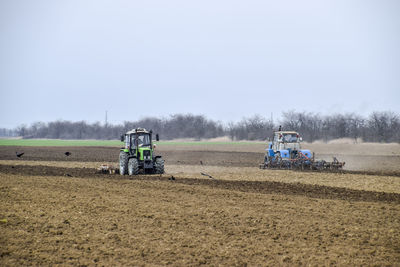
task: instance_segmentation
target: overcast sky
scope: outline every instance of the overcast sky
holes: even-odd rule
[[[139,1],[29,0],[0,0],[0,127],[12,128],[24,123],[29,124],[36,121],[50,122],[58,119],[90,122],[103,121],[107,109],[109,122],[116,123],[151,116],[167,117],[175,113],[203,114],[212,119],[228,122],[257,114],[270,118],[272,111],[275,118],[286,110],[305,111],[326,114],[352,112],[365,116],[374,111],[391,110],[400,114],[400,1],[394,0],[269,1],[265,0],[180,1],[170,0]]]

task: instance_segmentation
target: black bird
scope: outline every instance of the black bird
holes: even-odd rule
[[[216,179],[211,176],[211,175],[204,173],[201,172],[201,175],[206,176],[210,178],[214,179]]]
[[[68,152],[63,153],[67,156],[69,156],[73,153],[67,151]]]
[[[200,161],[200,165],[203,165],[203,163],[204,162]]]
[[[22,153],[17,153],[16,151],[16,155],[19,159],[22,155],[24,155],[23,151]]]
[[[175,180],[175,177],[174,176],[170,176],[172,177],[168,178],[168,180]]]

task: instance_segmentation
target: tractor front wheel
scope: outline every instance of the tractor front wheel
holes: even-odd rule
[[[128,174],[131,175],[137,175],[139,172],[139,164],[137,158],[130,158],[128,162]]]
[[[119,157],[119,163],[120,171],[119,171],[121,175],[124,175],[128,173],[128,154],[125,152],[121,151]]]
[[[156,174],[163,174],[164,172],[164,160],[161,158],[156,158],[155,160],[154,169]]]

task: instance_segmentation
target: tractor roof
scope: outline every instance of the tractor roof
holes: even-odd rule
[[[298,132],[294,131],[276,131],[275,134],[298,134]]]
[[[142,133],[150,133],[150,132],[143,128],[138,128],[136,129],[132,129],[132,130],[127,132],[126,134]]]

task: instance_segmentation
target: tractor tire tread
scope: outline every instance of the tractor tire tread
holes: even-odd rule
[[[119,171],[120,175],[124,175],[128,173],[128,153],[121,151],[119,157]]]
[[[155,173],[158,174],[163,174],[164,172],[164,160],[161,158],[156,158],[154,165],[155,166],[154,170],[155,168]]]
[[[128,174],[131,175],[137,175],[139,172],[139,164],[137,158],[130,158],[128,162]]]

